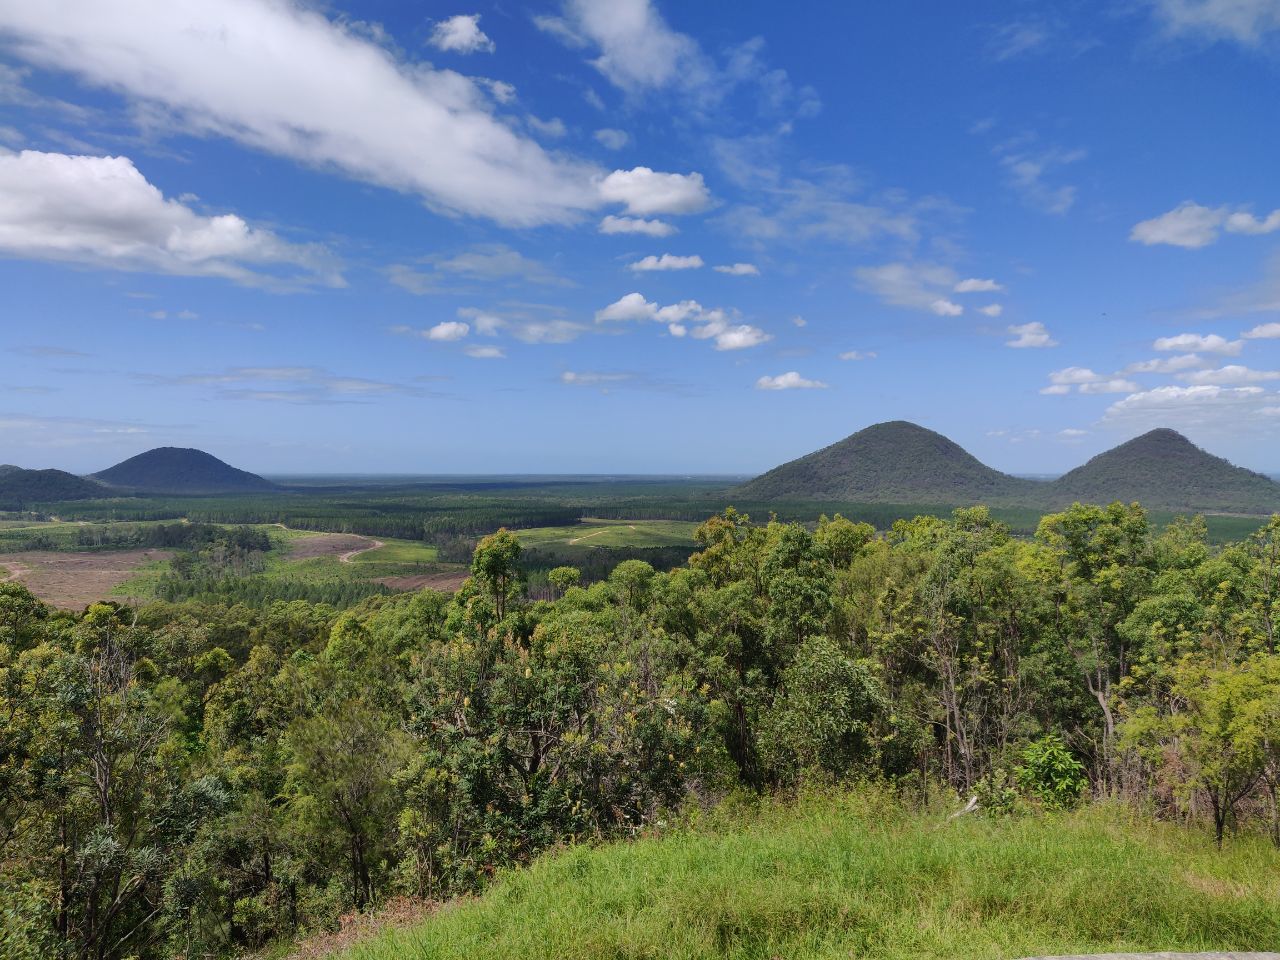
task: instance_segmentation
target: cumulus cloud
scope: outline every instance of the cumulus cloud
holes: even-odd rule
[[[955,273],[951,268],[938,264],[897,262],[878,266],[860,267],[855,270],[855,278],[859,286],[888,304],[914,309],[928,310],[940,316],[957,316],[963,313],[963,307],[948,299],[942,292],[952,290],[956,282]]]
[[[608,215],[601,220],[598,228],[600,233],[608,235],[625,234],[638,234],[653,237],[665,237],[678,232],[678,228],[673,225],[660,220]]]
[[[621,150],[631,141],[628,133],[622,130],[613,128],[604,128],[596,131],[593,136],[596,141],[609,150]]]
[[[699,255],[682,256],[669,254],[663,254],[659,256],[650,255],[628,265],[628,269],[639,272],[687,270],[701,268],[705,263]]]
[[[595,313],[596,323],[653,321],[666,324],[672,337],[682,338],[687,335],[694,339],[712,339],[717,351],[729,351],[754,347],[772,339],[772,335],[754,326],[735,322],[735,313],[721,308],[705,309],[698,301],[686,300],[664,306],[646,300],[639,292],[632,292]]]
[[[647,167],[640,166],[629,170],[615,170],[599,183],[599,194],[606,202],[624,204],[627,213],[638,216],[685,214],[693,213],[706,209],[711,199],[701,174],[696,172],[686,174],[657,172]]]
[[[1013,348],[1045,348],[1057,346],[1058,342],[1052,338],[1042,322],[1031,322],[1020,325],[1012,325],[1007,328],[1007,333],[1015,338],[1006,342],[1006,346]]]
[[[444,321],[433,326],[424,332],[425,339],[441,342],[451,342],[465,338],[470,331],[470,327],[467,323],[459,321]]]
[[[1160,338],[1154,341],[1153,348],[1158,351],[1182,351],[1211,353],[1229,356],[1239,355],[1243,347],[1243,340],[1229,341],[1217,334],[1204,335],[1191,333],[1184,333],[1178,335]]]
[[[334,256],[322,245],[289,243],[267,229],[253,227],[236,214],[205,216],[184,203],[166,197],[125,157],[91,157],[29,151],[14,154],[0,149],[0,253],[12,257],[80,263],[104,268],[194,276],[217,276],[246,285],[276,287],[345,286]]]
[[[1138,385],[1124,378],[1099,374],[1088,368],[1074,366],[1052,372],[1049,377],[1050,385],[1041,389],[1041,393],[1047,395],[1066,395],[1074,390],[1083,394],[1127,393],[1139,390]]]
[[[1169,374],[1179,373],[1205,365],[1205,361],[1197,354],[1192,353],[1166,358],[1158,358],[1132,363],[1125,368],[1124,373],[1146,373]]]
[[[1244,339],[1280,339],[1280,322],[1269,322],[1255,327],[1241,335]]]
[[[39,3],[7,3],[4,17],[9,50],[37,66],[69,72],[89,84],[119,92],[147,108],[149,117],[198,135],[229,137],[251,148],[420,197],[433,209],[490,218],[503,224],[524,225],[571,221],[600,205],[598,167],[558,154],[553,156],[492,113],[492,102],[479,81],[404,60],[353,26],[334,21],[295,0],[228,0],[215,4],[194,0],[43,0]]]
[[[1004,291],[1003,285],[992,279],[969,278],[957,282],[953,288],[954,292],[959,293],[990,292]]]
[[[464,54],[478,52],[493,52],[495,48],[494,43],[479,27],[480,14],[457,15],[437,23],[428,42],[439,50]]]
[[[806,379],[794,370],[774,376],[763,376],[756,380],[755,389],[777,391],[795,389],[825,389],[829,385],[821,381]]]
[[[1116,402],[1107,409],[1103,419],[1105,423],[1138,427],[1166,426],[1211,428],[1225,432],[1237,432],[1259,421],[1274,422],[1280,410],[1276,405],[1280,397],[1257,386],[1224,386],[1223,385],[1164,386],[1135,393]]]
[[[572,46],[597,48],[600,54],[591,64],[615,86],[630,93],[641,93],[678,85],[688,88],[696,88],[710,83],[712,68],[693,39],[672,29],[648,0],[613,0],[603,3],[592,0],[565,0],[562,17],[538,16],[534,21],[538,27]]]
[[[761,273],[754,264],[741,262],[725,265],[717,265],[712,268],[717,272],[734,276],[757,276]]]
[[[977,308],[978,312],[993,318],[1001,316],[1004,307],[1000,304],[990,304],[982,307]]]
[[[1257,370],[1238,364],[1230,364],[1222,367],[1182,374],[1181,378],[1191,383],[1200,384],[1233,385],[1272,381],[1280,379],[1280,371],[1269,371]]]
[[[1187,200],[1168,212],[1137,224],[1131,229],[1130,240],[1147,245],[1170,245],[1192,250],[1210,245],[1218,240],[1222,231],[1241,234],[1262,235],[1280,230],[1280,209],[1260,219],[1247,211],[1232,212],[1226,207],[1209,207]]]

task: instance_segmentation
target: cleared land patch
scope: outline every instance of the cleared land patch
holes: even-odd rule
[[[90,552],[69,552],[37,551],[0,555],[0,565],[9,574],[5,578],[20,581],[34,594],[50,605],[66,609],[81,609],[94,602],[111,598],[118,587],[137,574],[142,567],[169,559],[173,551],[154,549]]]
[[[585,518],[575,525],[533,528],[513,531],[524,547],[548,546],[589,548],[594,547],[641,547],[694,546],[694,533],[700,524],[694,522],[670,520],[621,520]]]

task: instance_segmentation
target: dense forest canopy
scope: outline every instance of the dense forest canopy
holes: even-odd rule
[[[528,598],[517,538],[504,530],[480,540],[461,591],[372,597],[345,611],[299,600],[258,606],[190,600],[130,608],[102,602],[77,615],[50,610],[15,583],[0,584],[0,952],[5,957],[147,958],[224,955],[286,941],[399,893],[439,899],[481,888],[496,872],[560,843],[628,835],[689,804],[710,804],[735,791],[786,792],[811,783],[878,781],[909,800],[946,790],[988,812],[1069,807],[1096,797],[1137,804],[1203,827],[1206,846],[1246,829],[1280,839],[1280,515],[1240,542],[1210,546],[1202,520],[1182,520],[1157,533],[1138,504],[1072,508],[1044,517],[1034,538],[1017,538],[982,507],[897,522],[886,532],[836,516],[816,524],[758,523],[731,509],[704,522],[691,560],[667,573],[632,558],[586,587],[580,570],[565,565],[547,573],[553,599]],[[242,532],[244,556],[261,545]],[[223,550],[217,563],[247,562]]]

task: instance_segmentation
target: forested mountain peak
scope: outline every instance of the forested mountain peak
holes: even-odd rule
[[[1208,510],[1265,513],[1280,509],[1280,485],[1264,475],[1235,465],[1200,448],[1175,430],[1158,427],[1097,456],[1048,485],[1053,503],[1083,502],[1140,501],[1149,508],[1188,511]]]
[[[215,493],[269,490],[276,486],[259,476],[233,467],[209,453],[194,448],[160,447],[139,454],[94,475],[96,479],[115,487],[148,492],[191,493]]]
[[[735,493],[745,498],[764,499],[810,498],[870,502],[930,502],[948,504],[1006,498],[1030,491],[1035,485],[987,467],[949,438],[912,422],[890,421],[869,426],[832,445],[782,465],[737,488]]]
[[[34,503],[89,499],[102,496],[106,492],[101,484],[58,469],[26,469],[10,464],[0,465],[0,509],[20,509]]]

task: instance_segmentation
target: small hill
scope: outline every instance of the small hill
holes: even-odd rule
[[[199,494],[264,491],[276,489],[275,485],[259,476],[233,467],[200,449],[161,447],[140,454],[93,475],[95,479],[116,488],[153,493]]]
[[[1160,510],[1226,512],[1265,514],[1280,510],[1280,485],[1264,475],[1233,465],[1228,461],[1205,452],[1176,431],[1164,428],[1150,431],[1097,456],[1047,485],[1044,494],[1055,507],[1077,501],[1098,503],[1139,501],[1147,508]]]
[[[1094,808],[1053,816],[996,819],[980,816],[948,821],[944,812],[913,813],[845,796],[771,807],[741,818],[703,816],[700,826],[603,846],[575,845],[503,875],[486,893],[449,904],[416,923],[396,928],[393,913],[382,931],[354,944],[338,933],[294,955],[335,960],[609,960],[646,957],[692,960],[750,960],[775,957],[814,960],[931,960],[1105,953],[1134,950],[1273,949],[1280,940],[1280,860],[1261,837],[1241,836],[1219,852],[1196,831]],[[1131,908],[1140,891],[1142,909]]]
[[[28,504],[89,499],[110,495],[108,491],[99,483],[56,469],[30,470],[11,465],[0,465],[0,509],[22,509]]]
[[[825,448],[775,468],[735,489],[732,494],[747,501],[811,499],[859,502],[960,504],[1034,497],[1040,484],[1006,475],[983,464],[958,445],[938,433],[909,422],[895,421],[873,425]]]

